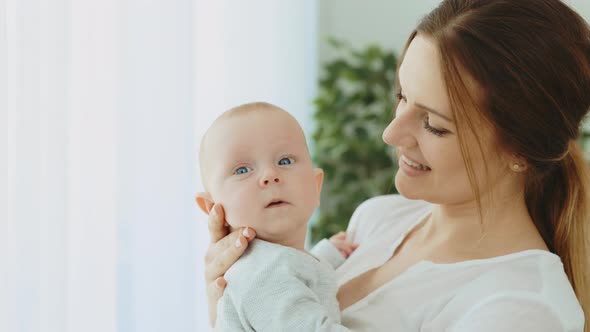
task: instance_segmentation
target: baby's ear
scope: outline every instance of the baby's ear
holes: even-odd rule
[[[196,196],[196,200],[197,204],[201,209],[204,212],[208,215],[213,207],[215,203],[212,198],[210,194],[207,192],[198,192]]]
[[[318,195],[322,192],[321,191],[323,183],[324,173],[322,169],[320,168],[315,168],[314,171],[315,175],[314,173],[316,183],[316,187]]]

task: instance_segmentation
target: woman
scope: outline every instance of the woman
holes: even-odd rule
[[[398,104],[395,117],[383,133],[384,142],[396,147],[401,164],[394,181],[400,194],[373,198],[364,203],[355,211],[347,231],[349,238],[361,244],[337,271],[340,287],[338,294],[343,324],[355,331],[584,331],[584,311],[588,316],[590,305],[588,281],[589,173],[578,144],[579,126],[590,106],[590,29],[581,17],[558,0],[449,0],[443,2],[422,20],[407,42],[398,69]],[[255,233],[252,229],[225,235],[222,206],[218,206],[209,221],[212,240],[206,259],[210,317],[215,317],[215,305],[225,286],[224,273],[241,254]]]

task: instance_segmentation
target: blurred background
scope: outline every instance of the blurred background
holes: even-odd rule
[[[198,142],[214,118],[230,107],[250,101],[270,101],[293,113],[304,127],[316,163],[327,171],[321,209],[313,218],[308,245],[346,227],[351,211],[366,197],[396,191],[391,185],[396,164],[381,140],[381,132],[391,117],[396,61],[408,35],[420,17],[436,6],[439,1],[345,0],[217,0],[0,0],[0,332],[168,332],[209,331],[202,260],[209,241],[205,216],[194,204],[194,194],[202,189],[198,173]],[[571,0],[570,4],[589,20],[590,2]]]

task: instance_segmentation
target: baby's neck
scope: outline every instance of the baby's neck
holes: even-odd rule
[[[297,249],[301,251],[305,251],[304,245],[305,243],[305,236],[306,232],[303,232],[302,236],[300,235],[295,235],[291,234],[290,237],[285,237],[284,239],[280,239],[272,242]]]
[[[285,246],[291,247],[298,250],[305,252],[305,240],[307,231],[307,227],[305,226],[300,230],[296,230],[282,236],[270,238],[261,234],[257,233],[256,237],[262,240]],[[230,233],[237,229],[230,227]]]

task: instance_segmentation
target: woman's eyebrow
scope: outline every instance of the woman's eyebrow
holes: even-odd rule
[[[451,123],[454,123],[454,121],[450,118],[438,111],[432,109],[424,105],[419,103],[415,103],[416,106],[436,115],[437,115],[442,118]]]
[[[426,111],[434,114],[437,115],[447,121],[454,124],[454,120],[448,117],[442,113],[440,112],[430,108],[422,104],[418,103],[414,103],[416,106]],[[404,90],[401,83],[401,69],[399,74],[398,72],[398,76],[399,82],[398,80],[400,90],[404,92]]]

